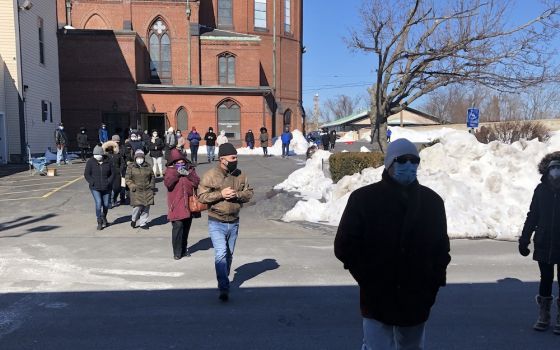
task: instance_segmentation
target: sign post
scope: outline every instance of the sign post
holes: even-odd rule
[[[469,108],[467,111],[467,127],[469,128],[469,132],[473,133],[472,132],[473,129],[478,128],[479,124],[479,119],[480,113],[479,109],[475,108]]]

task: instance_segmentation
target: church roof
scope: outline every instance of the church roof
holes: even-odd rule
[[[202,40],[214,40],[237,41],[259,41],[261,40],[259,36],[255,35],[241,33],[219,29],[212,28],[206,27],[202,27],[200,36]]]

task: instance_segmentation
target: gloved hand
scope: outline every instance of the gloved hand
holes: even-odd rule
[[[518,249],[520,254],[525,257],[529,255],[531,251],[530,250],[528,247],[528,244],[520,243],[519,244]]]
[[[177,170],[180,175],[183,176],[188,176],[190,172],[186,169],[184,168],[180,168]]]

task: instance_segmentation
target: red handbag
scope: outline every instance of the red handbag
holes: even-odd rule
[[[197,191],[195,188],[193,195],[188,197],[188,201],[189,211],[192,213],[199,213],[203,211],[208,209],[208,205],[206,204],[201,203],[198,199]]]

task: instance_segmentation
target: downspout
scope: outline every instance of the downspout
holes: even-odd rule
[[[26,126],[24,86],[23,81],[23,70],[21,40],[20,11],[18,0],[14,0],[14,9],[17,13],[14,17],[17,22],[16,41],[17,50],[18,56],[17,60],[18,68],[18,97],[19,117],[19,121],[20,143],[21,161],[27,160],[27,147]]]
[[[72,4],[71,5],[71,0],[66,0],[66,25],[68,26],[72,26],[71,10]]]
[[[276,56],[277,52],[277,43],[276,36],[277,36],[276,32],[277,26],[276,9],[277,3],[276,5],[276,0],[274,0],[273,3],[273,55],[272,59],[273,63],[273,83],[274,97],[276,100],[277,78],[276,76],[277,72],[276,62],[277,58]]]
[[[303,128],[303,133],[305,136],[307,131],[306,128],[306,113],[304,109],[302,92],[303,86],[303,56],[304,52],[303,47],[304,33],[303,29],[304,27],[303,20],[304,22],[303,10],[304,12],[303,0],[301,0],[300,5],[300,21],[299,25],[300,37],[300,46],[298,54],[299,56],[298,64],[299,66],[299,91],[298,96],[300,103],[300,110],[302,114],[302,119],[303,123],[302,130]]]
[[[187,0],[186,5],[187,6],[186,10],[187,20],[188,20],[187,25],[187,37],[188,55],[187,60],[188,70],[187,74],[188,74],[187,78],[188,84],[190,87],[192,84],[192,57],[191,29],[191,25],[190,21],[191,13],[190,0]]]

